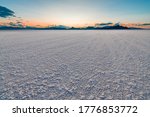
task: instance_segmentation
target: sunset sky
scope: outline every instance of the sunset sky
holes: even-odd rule
[[[0,16],[0,24],[6,24],[6,25],[10,22],[16,23],[19,22],[23,24],[23,25],[36,26],[60,25],[75,26],[82,26],[93,25],[97,23],[104,23],[111,22],[115,23],[119,22],[130,25],[146,23],[149,24],[150,22],[150,0],[0,0],[0,6],[5,7],[9,9],[14,12],[15,18],[14,16],[4,17]],[[144,26],[148,26],[150,25],[146,25]]]

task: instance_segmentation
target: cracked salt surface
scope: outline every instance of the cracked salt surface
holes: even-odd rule
[[[0,31],[0,99],[103,99],[101,100],[110,99],[124,99],[128,100],[133,99],[150,99],[150,32],[147,30],[121,30],[105,31],[99,30],[101,31]]]

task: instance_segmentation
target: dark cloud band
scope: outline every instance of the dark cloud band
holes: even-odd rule
[[[150,26],[150,23],[143,23],[145,24],[141,24],[144,26]]]
[[[15,14],[14,16],[15,12],[5,7],[1,6],[0,7],[0,17],[6,18],[11,16],[15,17]]]
[[[102,26],[114,24],[110,22],[108,23],[97,23],[96,25]]]

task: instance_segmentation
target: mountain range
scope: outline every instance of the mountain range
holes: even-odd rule
[[[55,26],[43,27],[45,28],[33,27],[28,26],[26,27],[20,27],[6,26],[0,26],[0,30],[115,30],[120,29],[118,30],[129,29],[140,29],[142,28],[129,27],[123,26],[119,23],[117,23],[113,25],[106,25],[98,27],[96,26],[89,26],[80,28],[74,27],[70,27],[62,25]]]

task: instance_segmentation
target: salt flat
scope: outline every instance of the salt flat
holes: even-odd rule
[[[85,30],[72,31],[74,30],[52,31],[33,31],[0,31],[0,99],[103,99],[101,100],[109,99],[150,99],[150,30],[99,30],[95,31]]]

